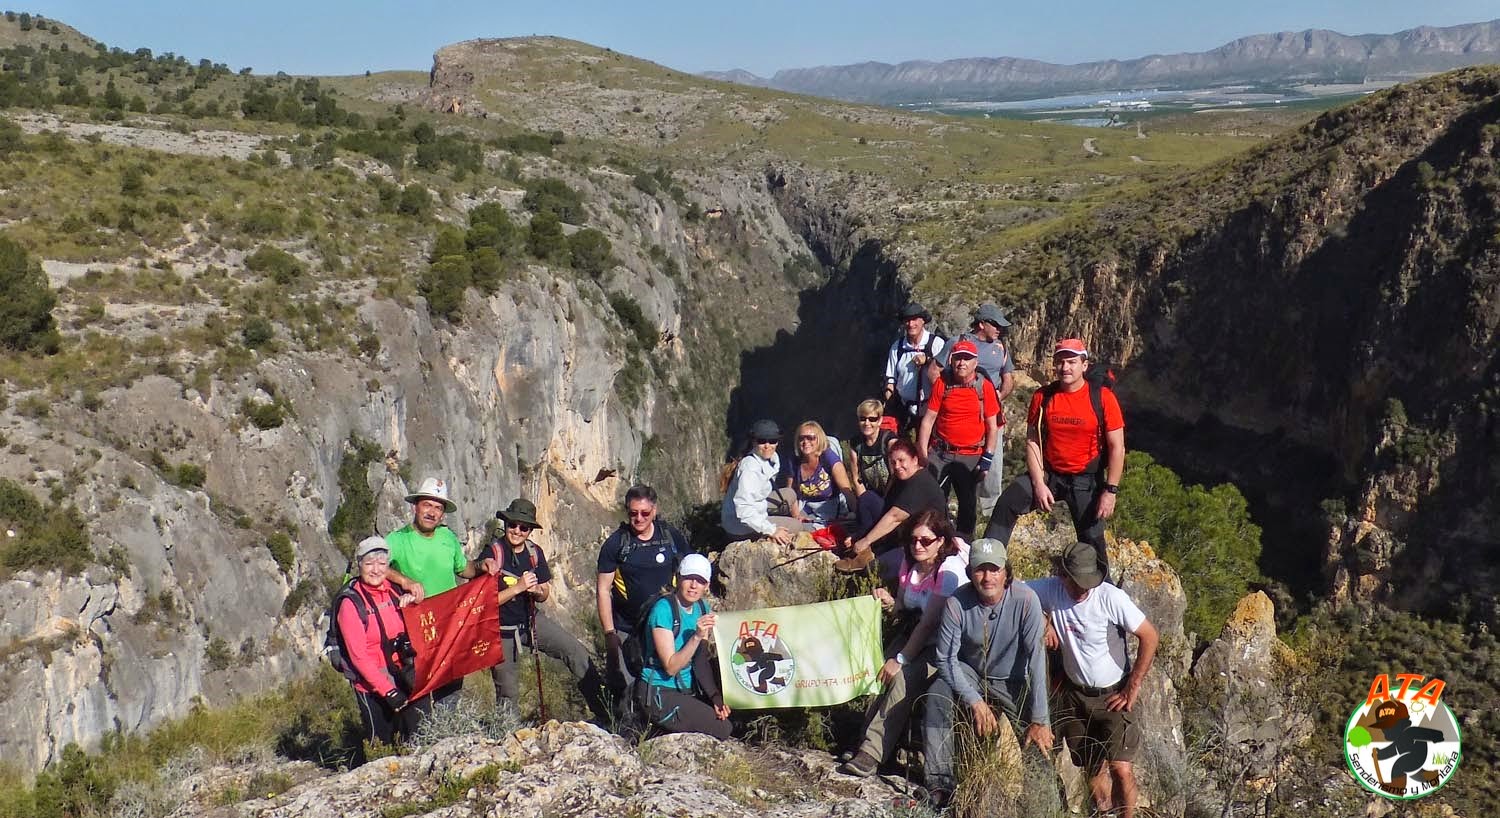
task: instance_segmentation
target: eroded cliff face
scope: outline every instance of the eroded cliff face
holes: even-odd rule
[[[1492,618],[1498,492],[1493,491],[1500,435],[1495,413],[1500,390],[1500,247],[1494,240],[1500,198],[1500,74],[1476,68],[1398,89],[1323,116],[1296,133],[1143,201],[1100,208],[1083,228],[1054,235],[1028,260],[1048,277],[1046,302],[1020,320],[1015,336],[1039,362],[1056,338],[1077,333],[1122,370],[1121,388],[1139,418],[1133,439],[1188,477],[1233,481],[1262,504],[1262,518],[1304,521],[1294,537],[1270,537],[1296,549],[1268,550],[1268,573],[1283,576],[1326,568],[1324,588],[1338,595],[1385,598],[1420,608],[1441,608],[1461,594],[1475,595]],[[1327,557],[1319,560],[1317,538],[1331,533]],[[1323,522],[1333,510],[1332,533]]]
[[[319,663],[328,583],[343,574],[347,560],[328,533],[329,521],[359,483],[340,486],[340,467],[357,455],[351,439],[373,444],[361,485],[376,497],[376,531],[387,532],[408,522],[405,494],[428,474],[448,480],[460,509],[446,520],[473,554],[485,523],[515,496],[535,500],[544,529],[538,533],[560,579],[550,604],[559,620],[578,624],[591,617],[596,544],[618,521],[622,491],[635,478],[658,484],[669,515],[707,495],[727,445],[726,416],[743,357],[797,327],[798,289],[822,286],[825,274],[781,219],[761,178],[724,169],[683,180],[693,200],[722,204],[729,216],[688,224],[676,203],[645,196],[614,172],[554,168],[591,201],[592,223],[612,237],[618,264],[598,281],[538,264],[522,270],[488,298],[469,291],[460,324],[434,320],[420,299],[404,303],[370,294],[357,305],[358,317],[379,339],[379,352],[365,355],[305,351],[287,343],[280,351],[255,353],[250,370],[223,381],[153,375],[100,393],[96,401],[59,400],[44,416],[22,415],[13,397],[0,417],[11,453],[0,465],[0,476],[44,486],[62,483],[85,517],[99,564],[77,577],[20,571],[4,583],[0,603],[0,661],[7,707],[0,716],[0,753],[25,769],[38,770],[72,741],[89,747],[110,730],[134,730],[183,713],[198,699],[215,705],[303,674]],[[646,349],[632,351],[609,294],[632,297],[660,335]],[[291,410],[283,426],[263,430],[245,421],[240,402],[274,397]],[[296,557],[282,572],[265,544],[272,530],[289,534]],[[203,467],[201,487],[170,479],[181,462]]]

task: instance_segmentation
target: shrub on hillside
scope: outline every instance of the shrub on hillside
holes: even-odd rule
[[[201,488],[206,480],[205,470],[197,464],[185,462],[178,464],[168,477],[177,485],[190,488]]]
[[[596,279],[600,278],[613,262],[611,244],[606,236],[599,230],[592,228],[586,228],[576,232],[567,238],[572,267]]]
[[[246,399],[241,404],[241,412],[257,428],[261,430],[268,430],[282,426],[289,412],[289,407],[282,400],[274,400],[270,403]]]
[[[376,518],[376,498],[368,483],[368,469],[385,455],[380,447],[353,434],[344,447],[338,470],[338,482],[342,500],[328,524],[328,534],[343,547],[346,554],[352,554],[354,541],[375,532]]]
[[[256,316],[247,319],[241,331],[242,341],[245,347],[252,349],[259,348],[269,344],[274,337],[274,330],[269,321],[262,317]]]
[[[0,538],[0,565],[11,570],[59,570],[66,575],[79,574],[93,559],[88,533],[82,517],[75,508],[45,505],[22,486],[10,480],[0,478],[0,528],[16,532],[14,537]]]
[[[1230,611],[1261,577],[1258,565],[1261,550],[1260,529],[1250,521],[1246,500],[1232,484],[1221,484],[1210,489],[1199,485],[1183,486],[1180,477],[1142,452],[1129,452],[1121,484],[1118,507],[1112,523],[1118,532],[1133,539],[1148,541],[1159,555],[1180,574],[1187,599],[1184,627],[1196,632],[1199,640],[1210,640],[1218,636]]]
[[[496,203],[485,203],[474,208],[469,215],[470,226],[465,236],[466,246],[472,251],[484,247],[492,248],[502,257],[518,250],[521,231],[504,207]]]
[[[271,534],[266,543],[269,552],[283,574],[289,574],[293,568],[295,557],[295,549],[292,540],[286,533],[278,531]]]
[[[0,293],[5,294],[0,300],[0,348],[16,351],[30,351],[51,354],[58,350],[61,341],[52,313],[57,301],[39,262],[32,259],[23,247],[0,234]]]
[[[562,230],[559,218],[552,211],[542,211],[533,216],[528,226],[527,243],[528,252],[536,258],[562,264],[568,262],[568,241]]]
[[[620,293],[612,293],[609,297],[610,304],[628,333],[627,344],[632,351],[642,351],[651,349],[655,346],[659,336],[659,331],[646,317],[638,302],[631,296]]]
[[[463,303],[464,293],[472,282],[472,269],[467,256],[445,256],[432,264],[419,282],[418,291],[426,300],[430,313],[451,320],[457,320]]]
[[[433,209],[433,201],[430,193],[425,186],[415,183],[404,187],[396,207],[396,212],[401,215],[422,219],[430,217]]]
[[[571,224],[582,224],[586,216],[581,195],[561,180],[553,177],[545,177],[527,183],[525,196],[522,201],[523,207],[536,214],[551,213],[559,220]]]
[[[465,239],[465,234],[456,227],[444,224],[438,228],[428,260],[433,263],[450,256],[464,256],[468,249]]]
[[[269,245],[261,245],[256,251],[245,258],[245,266],[252,271],[270,275],[275,282],[282,285],[289,285],[306,273],[304,266],[292,255],[276,247]]]

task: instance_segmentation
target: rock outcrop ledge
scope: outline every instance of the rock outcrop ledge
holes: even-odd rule
[[[502,740],[474,737],[448,738],[416,754],[379,759],[353,770],[307,779],[305,762],[285,762],[262,768],[246,765],[215,767],[184,780],[179,795],[184,799],[171,816],[218,816],[222,818],[356,818],[386,814],[461,816],[575,816],[636,815],[740,818],[745,815],[858,818],[887,814],[898,794],[878,779],[859,780],[834,773],[834,762],[826,753],[754,747],[737,741],[720,742],[700,734],[663,735],[637,744],[586,723],[551,721],[537,727],[522,728]],[[255,777],[279,773],[303,782],[278,795],[218,807],[227,792],[243,792]]]

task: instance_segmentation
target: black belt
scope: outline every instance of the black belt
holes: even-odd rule
[[[1111,686],[1107,687],[1092,687],[1078,684],[1067,678],[1068,685],[1084,695],[1092,697],[1106,696],[1117,692],[1121,690],[1125,687],[1128,680],[1128,675],[1121,678],[1118,682]]]

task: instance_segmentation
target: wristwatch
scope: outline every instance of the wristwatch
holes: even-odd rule
[[[903,666],[907,663],[906,658],[902,652],[898,652],[894,658],[898,665]]]
[[[1119,490],[1119,485],[1105,482],[1102,486],[1104,491],[1113,494],[1118,494]]]

